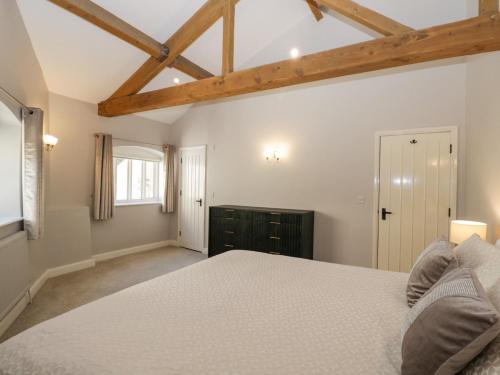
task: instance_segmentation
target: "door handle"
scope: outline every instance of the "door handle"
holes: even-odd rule
[[[200,203],[199,204],[200,208],[202,205],[202,201],[203,203],[202,199],[199,199],[194,202]]]
[[[387,215],[391,215],[394,213],[386,210],[388,209],[384,208],[382,208],[382,219],[383,221],[387,220]]]

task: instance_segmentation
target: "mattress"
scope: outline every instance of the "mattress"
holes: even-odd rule
[[[400,332],[406,311],[405,290],[408,275],[245,251],[232,251],[127,289],[71,311],[34,327],[0,345],[0,374],[205,374],[209,375],[236,374],[382,374],[400,374],[401,356]]]

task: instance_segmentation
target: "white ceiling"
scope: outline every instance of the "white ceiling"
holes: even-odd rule
[[[45,0],[17,0],[22,15],[43,71],[49,91],[91,103],[98,103],[111,95],[148,57],[141,51],[87,22]],[[286,59],[292,47],[298,47],[302,53],[311,53],[374,38],[374,33],[334,14],[327,14],[319,24],[315,20],[304,0],[241,0],[237,6],[236,25],[235,67],[240,69]],[[93,0],[95,2],[159,41],[165,42],[206,0]],[[466,0],[384,0],[358,0],[358,2],[412,27],[420,28],[466,18]],[[219,74],[221,67],[222,43],[222,22],[219,21],[193,44],[183,55],[214,74]],[[172,86],[174,77],[180,78],[182,82],[189,82],[191,78],[173,69],[167,69],[146,86],[144,91]],[[145,112],[140,115],[166,123],[173,123],[187,111],[190,106]]]

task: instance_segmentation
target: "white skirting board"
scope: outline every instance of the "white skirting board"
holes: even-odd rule
[[[13,323],[35,296],[48,279],[88,268],[94,267],[97,261],[98,262],[127,255],[146,251],[168,246],[177,246],[178,242],[174,240],[169,240],[118,250],[96,255],[91,259],[86,260],[71,264],[49,269],[47,270],[32,284],[27,293],[25,293],[0,322],[0,336],[2,336],[9,327]]]
[[[118,250],[113,251],[94,255],[93,258],[96,262],[100,262],[111,259],[127,255],[143,252],[168,246],[178,246],[178,242],[174,240],[168,240],[147,244],[137,246]]]
[[[17,318],[22,312],[29,303],[29,296],[26,292],[22,297],[13,307],[9,312],[0,322],[0,337],[5,333],[10,326]]]

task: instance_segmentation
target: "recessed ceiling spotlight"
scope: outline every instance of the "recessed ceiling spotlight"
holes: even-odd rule
[[[292,48],[290,51],[290,57],[294,59],[299,57],[300,56],[300,52],[298,48]]]
[[[173,79],[174,84],[176,84],[176,85],[180,84],[180,79],[176,77],[176,78]]]

